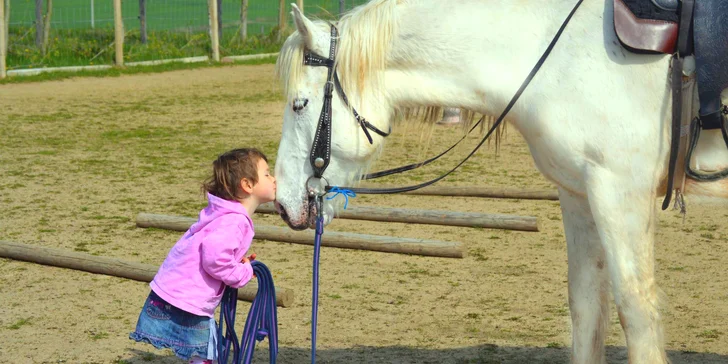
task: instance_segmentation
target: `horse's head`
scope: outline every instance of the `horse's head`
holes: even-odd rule
[[[291,228],[299,230],[315,226],[316,206],[306,184],[319,181],[317,174],[323,176],[320,181],[332,186],[345,186],[355,182],[366,168],[381,145],[383,137],[376,130],[388,132],[390,112],[382,96],[373,96],[366,91],[382,71],[383,55],[373,57],[371,50],[377,47],[370,44],[357,45],[362,39],[352,39],[342,21],[337,29],[325,22],[313,22],[305,17],[294,4],[293,15],[297,30],[286,41],[282,49],[276,66],[278,75],[284,85],[287,101],[284,111],[283,129],[275,167],[277,182],[277,210]],[[336,207],[332,201],[324,200],[323,210],[325,222],[331,222]],[[352,108],[372,122],[371,127],[363,126]],[[326,124],[330,116],[330,153],[326,146],[328,135]],[[321,157],[324,170],[314,168],[316,156]],[[341,82],[341,88],[334,86],[334,68]],[[329,87],[330,113],[324,108]],[[320,152],[312,157],[312,150],[317,144]],[[379,40],[364,38],[365,43],[378,42]],[[344,93],[348,97],[349,107],[344,98]]]

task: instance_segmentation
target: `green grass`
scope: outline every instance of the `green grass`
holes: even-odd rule
[[[21,328],[22,326],[29,325],[30,323],[30,319],[28,318],[23,318],[25,319],[21,319],[10,325],[8,327],[9,330],[17,330]]]
[[[7,57],[7,70],[49,67],[102,65],[113,65],[115,60],[114,37],[113,32],[96,29],[52,29],[48,50],[45,56],[35,44],[34,31],[28,27],[12,27],[9,31],[10,40]],[[141,42],[139,32],[135,30],[127,33],[124,42],[124,63],[211,55],[210,43],[206,31],[174,31],[166,30],[149,32],[146,45]],[[220,56],[271,53],[278,52],[283,44],[278,38],[277,28],[269,33],[249,36],[246,41],[241,41],[236,30],[225,31],[220,42]]]
[[[722,332],[715,330],[706,330],[697,335],[697,337],[702,338],[714,339],[719,338],[722,334]]]
[[[109,337],[109,334],[105,332],[101,332],[97,333],[93,332],[89,332],[89,335],[90,339],[95,340],[93,341],[104,339]]]
[[[44,56],[36,45],[34,2],[29,0],[11,0],[9,39],[7,61],[8,70],[32,68],[112,64],[115,56],[112,1],[94,0],[94,28],[91,27],[91,13],[89,0],[66,0],[54,3],[48,52]],[[141,44],[138,18],[139,10],[138,1],[125,1],[122,6],[125,33],[124,50],[124,61],[131,62],[210,55],[206,1],[197,0],[163,0],[147,2],[147,26],[148,42]],[[245,42],[240,39],[240,0],[222,0],[222,35],[220,41],[220,56],[277,52],[281,45],[278,35],[278,3],[268,0],[250,0],[248,8],[248,38]],[[333,19],[338,12],[338,0],[306,0],[305,12],[310,18]],[[365,0],[348,0],[345,5],[347,10],[365,2]],[[289,34],[293,28],[292,19],[288,19],[287,29],[283,35]]]

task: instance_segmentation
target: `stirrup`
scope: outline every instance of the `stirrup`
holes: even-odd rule
[[[698,143],[700,134],[702,127],[702,120],[697,116],[691,123],[691,133],[692,137],[687,152],[685,162],[685,167],[686,173],[689,177],[698,181],[705,182],[716,181],[728,177],[728,169],[713,173],[703,173],[692,170],[690,163],[693,152]],[[728,147],[728,130],[726,130],[726,122],[728,118],[728,106],[723,105],[719,112],[720,122],[720,127],[726,147]]]

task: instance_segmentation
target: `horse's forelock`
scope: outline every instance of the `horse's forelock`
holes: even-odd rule
[[[293,100],[296,96],[301,78],[303,65],[304,43],[304,38],[297,32],[293,32],[284,43],[279,54],[276,64],[276,75],[281,82],[284,89],[284,93],[288,101]]]
[[[355,105],[361,105],[365,94],[380,87],[382,78],[391,44],[396,32],[394,14],[397,0],[375,0],[354,9],[342,17],[337,24],[340,35],[340,40],[336,60],[339,77],[350,101]],[[276,75],[282,83],[288,100],[295,99],[302,76],[305,42],[303,38],[297,31],[288,37],[281,49],[276,66]],[[314,21],[314,24],[322,30],[328,32],[329,23],[322,21]],[[326,57],[328,53],[320,55]]]

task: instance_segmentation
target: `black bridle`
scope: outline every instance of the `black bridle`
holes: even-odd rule
[[[368,129],[384,137],[389,135],[391,131],[386,133],[373,126],[358,114],[354,108],[350,106],[339,81],[335,66],[338,32],[332,23],[331,28],[331,38],[329,58],[324,58],[309,51],[305,53],[304,64],[311,66],[324,66],[328,68],[327,82],[324,91],[324,102],[312,146],[309,160],[314,172],[313,176],[307,180],[306,186],[311,197],[316,197],[319,201],[322,196],[335,188],[348,190],[355,193],[366,194],[389,194],[413,191],[436,183],[455,171],[475,154],[502,122],[540,69],[553,49],[572,17],[583,1],[579,0],[564,21],[549,45],[504,110],[491,127],[484,137],[466,157],[452,169],[438,177],[426,182],[415,185],[400,187],[379,189],[371,188],[330,186],[322,174],[330,162],[332,114],[331,103],[334,86],[341,97],[345,105],[351,109],[357,121],[366,135],[370,143],[374,143]],[[423,162],[365,175],[363,179],[370,179],[414,169],[430,163],[451,150],[466,137],[463,137],[454,145],[438,155]],[[314,178],[318,180],[318,186],[309,184]],[[480,118],[476,126],[482,122],[484,118]],[[320,184],[326,182],[325,186]]]
[[[370,123],[357,112],[354,108],[349,105],[348,99],[341,85],[335,66],[335,58],[337,49],[338,31],[332,23],[331,28],[331,38],[329,54],[329,58],[322,57],[310,51],[306,51],[304,58],[304,65],[317,67],[322,66],[328,68],[327,81],[324,88],[324,101],[321,113],[319,119],[309,159],[314,172],[314,177],[319,178],[323,178],[323,174],[330,161],[331,144],[332,110],[331,106],[334,87],[335,87],[343,102],[351,111],[365,134],[370,144],[373,144],[373,139],[369,131],[370,130],[383,137],[388,136],[392,131],[386,132],[379,129]]]

